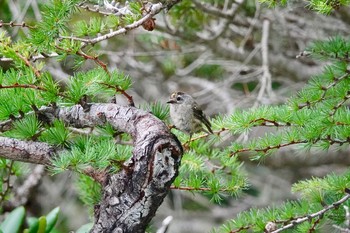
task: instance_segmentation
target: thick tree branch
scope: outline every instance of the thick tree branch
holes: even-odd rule
[[[29,141],[24,141],[16,139],[4,137],[0,137],[0,157],[13,160],[25,162],[38,164],[42,164],[46,165],[50,163],[50,160],[53,156],[55,152],[55,149],[46,143]]]
[[[169,131],[166,125],[161,121],[152,115],[148,113],[133,107],[124,107],[113,104],[97,104],[92,105],[89,112],[85,112],[81,106],[76,106],[69,108],[60,110],[58,116],[67,123],[76,127],[89,127],[97,125],[103,125],[107,122],[120,131],[128,133],[132,136],[134,143],[133,157],[129,164],[129,170],[123,170],[117,174],[111,175],[107,180],[103,188],[104,192],[103,199],[97,209],[95,216],[95,224],[91,232],[144,232],[147,225],[153,216],[166,195],[171,184],[177,175],[177,171],[182,153],[182,148],[180,143]]]
[[[178,169],[183,151],[180,143],[163,122],[151,114],[142,110],[133,107],[121,106],[114,104],[92,104],[88,111],[84,111],[83,106],[77,105],[71,107],[54,109],[50,107],[43,107],[38,111],[49,120],[60,119],[70,126],[78,128],[99,126],[108,123],[119,131],[126,132],[132,136],[134,144],[133,156],[131,160],[127,162],[125,168],[116,174],[108,174],[102,185],[104,192],[100,205],[96,207],[95,216],[95,224],[91,232],[118,232],[131,233],[144,232],[149,222],[162,202],[168,191],[171,184],[177,175]],[[48,164],[55,151],[45,143],[19,141],[21,140],[0,137],[0,144],[1,156],[10,159],[34,163]]]

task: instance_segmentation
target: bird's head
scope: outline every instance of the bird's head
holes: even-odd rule
[[[172,104],[181,104],[186,103],[184,104],[188,103],[189,104],[193,102],[193,98],[189,95],[183,92],[175,92],[171,94],[169,101],[167,101],[167,103]]]

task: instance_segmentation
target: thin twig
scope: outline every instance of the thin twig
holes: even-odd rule
[[[346,101],[350,99],[350,90],[347,95],[343,97],[343,99],[336,105],[335,105],[330,113],[330,116],[333,117],[338,109],[342,106],[343,106]]]
[[[156,233],[166,233],[168,230],[169,226],[173,219],[173,217],[171,216],[167,216],[162,222],[162,226],[158,229]]]
[[[20,27],[34,29],[35,27],[36,26],[31,26],[25,23],[26,22],[19,23],[15,23],[12,21],[8,22],[10,23],[5,23],[1,21],[0,22],[0,28],[4,26],[16,27]]]
[[[26,179],[21,186],[17,188],[15,192],[14,199],[12,202],[14,206],[18,206],[26,204],[30,195],[31,191],[38,185],[42,178],[45,172],[45,166],[41,165],[36,165],[31,174],[28,175]]]
[[[11,85],[1,85],[0,83],[0,89],[4,89],[19,88],[26,88],[35,89],[39,90],[46,91],[46,89],[40,86],[38,86],[31,84],[16,84],[18,83]]]
[[[252,37],[252,35],[254,28],[259,20],[260,12],[261,14],[261,8],[260,10],[261,3],[257,0],[255,0],[255,6],[256,8],[253,19],[252,19],[248,29],[243,39],[240,43],[239,48],[238,50],[243,52],[244,47],[247,43]]]
[[[147,14],[144,15],[140,20],[136,21],[135,22],[124,27],[101,36],[96,37],[91,39],[82,38],[71,36],[59,36],[59,38],[72,40],[79,41],[83,42],[83,45],[80,47],[83,48],[90,44],[92,45],[107,39],[126,33],[131,30],[141,26],[143,24],[157,14],[163,9],[167,7],[162,4],[163,3],[156,3],[158,4],[153,4]]]
[[[186,146],[187,148],[189,143],[200,139],[205,138],[213,134],[208,133],[204,133],[206,134],[199,135],[198,137],[192,138],[184,143],[183,146],[184,147],[186,148]],[[221,136],[220,135],[221,133],[230,130],[227,128],[223,128],[221,129],[212,133],[215,135]],[[176,128],[174,127],[172,126],[172,128]]]
[[[337,229],[342,233],[350,233],[350,229],[344,228],[336,225],[332,225],[333,227]]]
[[[13,172],[12,170],[14,162],[12,159],[10,162],[9,160],[9,164],[6,164],[6,169],[8,170],[8,174],[7,174],[2,178],[3,180],[3,184],[7,185],[4,188],[3,186],[3,191],[0,192],[0,205],[3,202],[6,197],[7,193],[9,192],[12,187],[10,183],[10,178]]]
[[[107,86],[109,88],[115,89],[116,92],[119,92],[126,97],[129,103],[129,107],[130,106],[134,107],[135,105],[133,99],[133,97],[126,92],[126,91],[122,89],[118,86],[114,86],[106,83],[99,83],[99,84]]]
[[[206,187],[197,187],[181,186],[172,186],[174,185],[170,186],[170,189],[186,191],[210,191],[213,189]],[[222,192],[226,192],[231,190],[223,188],[218,191]]]
[[[259,101],[254,104],[256,107],[257,103],[262,101],[262,96],[263,98],[264,93],[267,93],[270,97],[272,93],[271,80],[271,74],[269,70],[268,44],[269,30],[270,22],[268,19],[264,19],[263,23],[262,34],[261,46],[262,60],[262,69],[263,73],[261,77],[260,84],[261,86],[257,97],[257,101]]]
[[[259,125],[254,125],[257,126],[270,126],[279,127],[286,126],[290,126],[292,125],[288,122],[284,123],[277,122],[277,121],[264,118],[257,118],[259,119],[255,119],[249,122],[250,123],[258,123],[259,121]]]
[[[237,4],[232,4],[232,7],[229,9],[219,9],[212,5],[208,3],[206,3],[202,1],[193,0],[193,2],[196,6],[198,9],[202,10],[207,13],[214,15],[218,17],[227,19],[232,20],[232,19],[239,8],[239,6],[245,1],[236,1]]]
[[[100,13],[100,14],[108,16],[108,15],[112,15],[113,13],[111,12],[101,11],[99,7],[100,6],[96,6],[93,8],[88,5],[87,5],[82,4],[77,6],[82,7],[80,8],[84,9],[91,12]]]
[[[47,89],[43,87],[31,84],[20,84],[16,83],[12,85],[1,85],[0,83],[0,89],[4,89],[17,88],[25,88],[34,89],[42,91],[47,91]],[[62,93],[57,93],[57,95],[65,98],[70,99],[69,97]],[[0,124],[0,130],[1,128],[1,122]]]
[[[34,73],[37,78],[40,78],[41,74],[39,70],[34,67],[27,58],[22,55],[17,51],[15,51],[16,55],[24,62],[26,66],[33,70]]]

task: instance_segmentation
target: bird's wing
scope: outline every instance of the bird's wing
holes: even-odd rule
[[[213,134],[213,132],[211,128],[211,124],[204,113],[198,106],[196,103],[193,108],[193,110],[195,118],[199,119],[206,127],[211,134]]]

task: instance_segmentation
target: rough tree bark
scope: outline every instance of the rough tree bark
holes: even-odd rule
[[[144,232],[149,222],[162,202],[168,191],[171,184],[177,175],[178,169],[183,151],[181,144],[174,135],[170,133],[166,125],[151,114],[133,107],[126,107],[113,104],[92,104],[87,112],[82,106],[78,105],[72,107],[55,109],[46,107],[40,109],[40,116],[50,120],[60,119],[70,126],[79,128],[103,125],[109,123],[117,130],[128,133],[132,136],[134,146],[132,159],[126,163],[124,168],[116,174],[104,174],[102,185],[103,189],[103,196],[101,202],[95,209],[95,224],[90,232],[135,232]],[[0,137],[0,143],[1,157],[27,162],[47,165],[55,153],[56,149],[44,143],[24,141]]]

